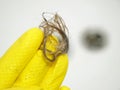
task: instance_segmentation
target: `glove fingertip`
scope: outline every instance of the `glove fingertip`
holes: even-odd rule
[[[63,86],[59,89],[62,90],[70,90],[70,88],[66,86]]]

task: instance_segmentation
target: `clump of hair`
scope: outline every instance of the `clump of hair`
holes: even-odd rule
[[[63,17],[60,17],[57,13],[55,14],[43,12],[45,13],[42,14],[43,20],[39,27],[42,28],[43,32],[44,32],[44,36],[42,45],[44,46],[42,46],[44,57],[45,55],[45,58],[51,62],[55,61],[58,56],[62,54],[67,53],[69,48],[68,32],[68,30],[62,18]],[[48,50],[46,47],[46,43],[48,38],[50,37],[48,36],[54,36],[56,37],[58,41],[58,45],[54,47],[57,47],[55,51]],[[49,18],[45,16],[48,15],[52,15],[52,17],[51,17],[48,19]],[[53,56],[52,57],[52,58],[49,57],[48,54]]]

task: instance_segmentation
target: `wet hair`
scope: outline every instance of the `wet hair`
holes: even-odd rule
[[[44,32],[44,36],[42,44],[43,45],[42,50],[43,48],[43,53],[46,59],[51,62],[55,61],[58,56],[62,54],[67,53],[69,48],[68,32],[68,30],[62,18],[63,17],[60,17],[57,13],[55,14],[50,13],[46,12],[45,12],[42,14],[43,20],[40,25],[39,27],[42,28],[43,32]],[[46,48],[46,43],[49,37],[50,36],[55,36],[56,39],[57,37],[58,42],[57,46],[53,46],[57,48],[56,49],[55,51],[49,50]],[[48,19],[46,16],[47,15],[51,15],[53,16]],[[53,58],[48,57],[48,54],[53,56],[51,57]]]

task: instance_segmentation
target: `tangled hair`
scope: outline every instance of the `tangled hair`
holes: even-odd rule
[[[44,32],[44,38],[42,43],[43,47],[42,46],[43,52],[43,53],[46,59],[51,62],[55,61],[57,57],[58,56],[62,54],[67,53],[69,48],[68,32],[68,30],[62,18],[63,17],[61,17],[56,13],[57,14],[48,13],[44,12],[42,15],[43,19],[43,21],[40,25],[39,28],[43,28],[42,29]],[[57,47],[55,51],[48,50],[46,47],[46,43],[48,38],[50,37],[48,36],[54,36],[56,37],[58,41],[58,45],[56,46],[53,47]],[[46,15],[51,15],[53,16],[49,19],[47,19]],[[52,55],[52,59],[48,57],[48,53],[50,55]]]

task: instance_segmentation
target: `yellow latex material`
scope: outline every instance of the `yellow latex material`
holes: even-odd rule
[[[3,90],[47,90],[49,89],[44,89],[40,87],[36,86],[31,86],[33,87],[29,86],[31,87],[16,87],[5,89]],[[60,90],[69,90],[71,89],[66,86],[64,86],[59,89]],[[52,90],[52,89],[51,88],[51,90]]]
[[[61,87],[60,89],[60,86],[63,80],[67,70],[68,64],[68,58],[66,54],[64,54],[58,57],[56,61],[52,63],[48,63],[43,54],[42,50],[39,49],[40,46],[44,36],[42,31],[38,28],[32,28],[22,35],[7,51],[0,59],[0,90],[70,90],[70,89],[66,87]],[[55,49],[49,45],[47,45],[47,48],[51,49]]]
[[[40,29],[34,28],[30,30],[21,36],[8,50],[1,58],[0,63],[0,89],[10,87],[12,86],[18,76],[29,61],[35,53],[40,45],[41,42],[43,38],[43,34],[42,31],[38,30]]]

